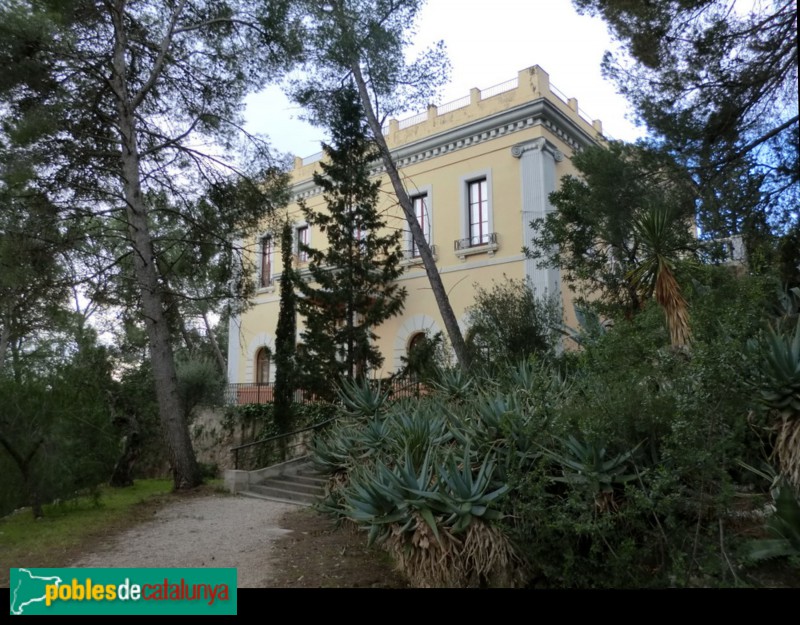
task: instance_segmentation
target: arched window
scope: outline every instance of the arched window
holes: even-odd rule
[[[417,332],[411,336],[408,342],[407,353],[410,355],[419,348],[423,345],[426,339],[426,334],[423,332]]]
[[[270,381],[270,373],[271,355],[269,349],[265,347],[263,347],[258,350],[256,357],[256,373],[255,380],[257,384],[268,384]]]
[[[441,340],[439,333],[432,337],[425,331],[413,333],[408,339],[406,348],[407,352],[403,360],[405,363],[404,371],[405,375],[412,379],[416,378],[425,377],[433,373],[437,363],[437,348]]]

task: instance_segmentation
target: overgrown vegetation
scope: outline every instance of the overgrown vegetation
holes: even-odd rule
[[[766,351],[752,339],[763,332],[777,284],[765,277],[739,276],[728,267],[697,267],[696,278],[684,291],[694,314],[692,353],[673,349],[661,309],[653,300],[631,319],[618,318],[612,329],[594,336],[580,351],[543,351],[476,379],[458,370],[443,370],[429,394],[416,400],[390,402],[375,388],[350,385],[342,390],[347,416],[314,442],[314,462],[333,477],[324,509],[364,529],[369,541],[384,545],[410,580],[421,586],[662,587],[758,585],[758,578],[752,574],[752,548],[771,548],[775,554],[793,554],[795,534],[786,534],[787,520],[770,522],[772,532],[784,528],[783,536],[768,535],[762,510],[771,503],[771,482],[742,467],[767,463],[776,447],[773,415],[752,391]],[[782,519],[793,519],[785,488],[781,502]],[[785,560],[787,577],[797,579],[790,566],[797,560]],[[751,544],[757,536],[781,542]]]
[[[222,425],[227,438],[235,441],[237,445],[246,445],[287,433],[278,413],[276,404],[249,404],[226,407]],[[285,460],[287,456],[294,457],[304,450],[307,442],[311,437],[310,431],[289,438],[249,447],[237,452],[239,469],[251,469],[262,468]],[[339,408],[335,405],[324,401],[306,404],[296,403],[292,404],[292,418],[291,431],[296,432],[325,422],[337,416]]]

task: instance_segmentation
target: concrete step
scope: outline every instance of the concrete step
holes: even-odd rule
[[[324,494],[324,482],[308,482],[296,479],[294,476],[280,476],[267,479],[259,483],[259,486],[263,486],[312,495],[321,496]]]
[[[251,496],[280,501],[287,503],[310,506],[319,500],[322,493],[314,494],[304,492],[300,492],[266,484],[259,484],[257,485],[250,485],[247,491],[242,491],[241,494]]]
[[[276,496],[266,495],[250,490],[243,491],[238,491],[236,495],[252,498],[283,503],[293,505],[305,507],[309,507],[313,506],[313,502],[300,501],[295,499],[286,499]]]
[[[279,473],[273,473],[271,477],[262,477],[258,483],[250,483],[246,490],[238,491],[240,495],[299,505],[310,506],[323,498],[328,480],[326,476],[319,473],[307,459],[300,459],[285,463],[278,469]]]
[[[302,484],[324,489],[328,480],[324,477],[318,474],[317,475],[295,474],[284,474],[273,479],[279,479],[298,484]]]

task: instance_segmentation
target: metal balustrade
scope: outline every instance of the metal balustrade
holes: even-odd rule
[[[480,236],[458,239],[454,241],[454,250],[458,251],[488,245],[497,245],[497,232],[492,233],[488,233]]]

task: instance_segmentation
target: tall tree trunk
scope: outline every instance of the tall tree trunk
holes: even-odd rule
[[[116,98],[121,147],[122,180],[126,205],[129,237],[133,253],[135,275],[141,296],[142,311],[147,330],[161,424],[166,440],[173,472],[174,488],[179,489],[193,488],[202,482],[192,446],[188,427],[177,389],[177,379],[169,329],[163,305],[163,297],[160,289],[146,207],[141,187],[140,160],[133,103],[127,84],[126,41],[123,21],[124,1],[119,0],[112,11],[115,34],[112,83]]]
[[[0,375],[2,375],[4,369],[5,359],[6,352],[9,344],[10,333],[10,329],[8,323],[5,323],[0,330]]]
[[[12,366],[12,370],[14,381],[18,384],[22,384],[22,372],[20,350],[20,338],[16,337],[11,340],[9,346],[11,352]]]
[[[222,353],[212,328],[208,320],[207,314],[204,310],[202,313],[202,317],[209,341],[222,374],[223,375],[227,375],[227,363]]]
[[[0,444],[10,455],[19,469],[23,479],[23,487],[27,494],[28,501],[31,507],[34,518],[38,519],[43,517],[43,510],[39,491],[32,468],[32,464],[33,460],[44,441],[41,437],[33,446],[26,456],[24,457],[12,446],[10,441],[0,431]]]
[[[384,165],[410,229],[413,240],[418,250],[451,344],[461,368],[465,370],[469,369],[470,361],[468,350],[434,260],[432,252],[414,212],[412,203],[403,185],[397,168],[382,132],[381,126],[373,109],[366,84],[358,61],[352,63],[351,69],[356,82],[368,122],[380,151]]]

